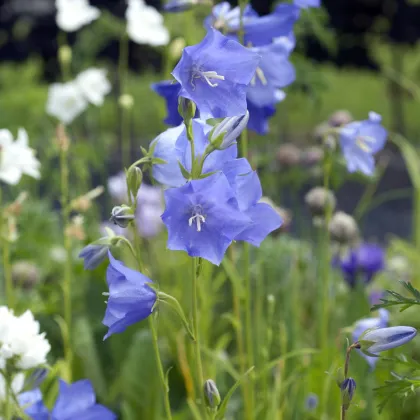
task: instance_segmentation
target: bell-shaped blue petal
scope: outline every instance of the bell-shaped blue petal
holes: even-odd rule
[[[417,331],[414,327],[400,326],[396,326],[396,327],[380,328],[369,331],[360,339],[361,349],[373,354],[375,354],[395,348],[405,344],[413,339],[417,335]]]
[[[357,342],[362,335],[366,330],[376,328],[384,328],[388,326],[389,318],[389,312],[385,309],[381,308],[378,312],[378,317],[374,317],[366,318],[360,320],[355,323],[352,335],[353,342]],[[369,356],[358,350],[359,354],[366,359],[372,370],[375,366],[377,361],[377,357]]]
[[[259,55],[244,47],[235,40],[230,39],[211,27],[207,34],[200,44],[185,48],[180,61],[175,68],[172,74],[182,87],[179,95],[195,102],[199,110],[201,118],[205,119],[241,115],[246,114],[246,89],[254,74],[260,60]]]
[[[182,123],[183,120],[178,111],[178,95],[182,86],[178,82],[168,81],[163,81],[152,84],[151,87],[158,95],[165,99],[167,111],[167,115],[164,121],[167,125],[177,126]]]
[[[321,0],[294,0],[294,4],[301,8],[310,8],[308,7],[319,8],[321,5]]]
[[[381,115],[370,111],[368,120],[352,122],[340,128],[340,143],[343,155],[346,162],[348,171],[353,172],[359,171],[369,176],[373,175],[375,167],[374,156],[378,151],[382,150],[386,142],[387,136],[387,130],[381,124]]]
[[[276,98],[277,89],[285,87],[294,81],[296,76],[294,67],[288,58],[289,54],[288,50],[282,43],[274,43],[266,46],[250,48],[261,56],[261,60],[258,66],[255,74],[248,88],[247,95],[248,100],[258,107],[270,106],[275,102]]]
[[[20,407],[24,410],[25,414],[32,420],[49,420],[49,412],[47,408],[44,404],[42,394],[39,388],[36,388],[29,391],[19,394],[17,397]]]
[[[85,270],[93,270],[103,262],[108,256],[109,244],[90,244],[85,247],[82,250],[79,254],[79,258],[84,258],[84,266]]]
[[[96,397],[92,386],[89,380],[80,380],[72,384],[68,384],[62,380],[59,381],[59,394],[51,414],[52,420],[113,420],[117,418],[115,414],[102,405],[96,403]]]
[[[238,234],[252,224],[251,220],[239,210],[238,204],[234,193],[226,177],[221,171],[203,179],[193,180],[178,188],[172,188],[165,191],[166,210],[161,217],[168,230],[168,249],[186,251],[190,256],[201,257],[217,265],[221,262],[228,246]]]
[[[123,263],[115,259],[109,251],[110,264],[107,270],[107,281],[109,289],[107,307],[104,319],[103,324],[109,327],[108,332],[103,339],[107,339],[110,335],[123,332],[129,326],[146,318],[151,314],[157,298],[154,290],[147,285],[153,282],[147,277],[139,272],[126,267]]]

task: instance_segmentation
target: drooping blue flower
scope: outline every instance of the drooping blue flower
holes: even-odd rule
[[[268,120],[275,114],[276,110],[276,104],[282,101],[286,96],[283,91],[278,89],[275,94],[275,100],[272,104],[265,106],[258,106],[253,103],[249,98],[247,98],[248,110],[250,115],[248,123],[248,129],[262,135],[267,134],[269,130]]]
[[[226,163],[223,170],[230,184],[234,191],[241,211],[252,220],[252,224],[247,227],[234,238],[236,240],[242,240],[250,243],[255,246],[259,246],[268,234],[281,226],[282,220],[276,211],[268,204],[258,202],[262,197],[262,188],[257,173],[253,171],[249,163],[245,158],[241,158]]]
[[[385,265],[385,253],[382,247],[375,244],[363,243],[356,248],[350,251],[346,257],[342,258],[335,258],[332,265],[340,267],[344,275],[346,281],[350,287],[355,287],[359,278],[365,283],[369,283],[378,272],[384,269]]]
[[[285,87],[289,85],[295,80],[296,76],[295,70],[293,65],[289,60],[289,49],[284,46],[282,42],[278,42],[263,46],[250,49],[261,56],[261,60],[252,79],[247,91],[247,99],[255,105],[259,107],[269,106],[276,102],[277,89]]]
[[[167,164],[157,164],[153,165],[153,175],[156,180],[162,184],[168,186],[175,187],[183,185],[186,181],[182,174],[178,161],[189,171],[191,171],[191,145],[188,139],[185,126],[183,124],[178,127],[168,130],[156,138],[152,143],[157,142],[154,152],[154,156],[165,160]],[[218,150],[211,153],[205,161],[202,170],[203,174],[221,170],[225,162],[236,158],[237,154],[237,146],[235,144],[224,150]],[[196,157],[202,156],[206,148],[210,143],[208,136],[212,128],[199,119],[193,119],[192,123],[194,139],[194,149]]]
[[[107,257],[109,248],[110,245],[105,243],[103,244],[94,243],[86,246],[82,250],[79,254],[79,258],[83,258],[84,262],[84,270],[92,270],[99,266]]]
[[[172,74],[181,85],[180,96],[187,98],[195,102],[199,110],[201,118],[205,119],[241,115],[246,114],[246,91],[260,60],[259,55],[244,47],[236,41],[228,38],[211,27],[202,42],[197,45],[184,48],[181,59],[175,68]]]
[[[240,211],[234,192],[225,176],[221,171],[203,179],[193,180],[178,188],[166,189],[165,194],[166,210],[161,217],[168,230],[168,249],[186,251],[190,256],[201,257],[217,265],[221,263],[227,248],[238,234],[252,224],[252,220]]]
[[[343,155],[346,161],[348,172],[354,172],[359,171],[369,176],[373,175],[375,167],[374,155],[378,152],[383,149],[387,138],[387,130],[381,124],[382,117],[378,113],[370,112],[368,120],[352,122],[340,128],[340,143]]]
[[[176,126],[182,123],[183,120],[178,111],[178,95],[180,91],[181,87],[180,83],[171,81],[160,81],[162,82],[153,83],[151,87],[158,95],[165,99],[167,111],[167,115],[164,122],[169,125]]]
[[[378,309],[378,317],[374,317],[366,318],[360,320],[355,323],[352,335],[353,342],[359,341],[358,340],[366,330],[374,328],[384,328],[388,326],[389,318],[389,312],[385,309]],[[375,366],[377,361],[376,357],[369,356],[358,350],[359,354],[366,359],[372,370]]]
[[[107,306],[103,324],[109,327],[108,333],[105,335],[104,340],[113,334],[123,332],[129,326],[146,318],[151,314],[157,298],[155,291],[147,285],[153,282],[147,277],[139,272],[125,266],[122,262],[115,259],[109,251],[110,263],[107,270],[107,282],[109,289]]]
[[[321,0],[294,0],[294,4],[301,8],[310,8],[308,7],[319,8],[321,5]]]
[[[170,0],[166,3],[165,3],[163,7],[164,11],[169,12],[176,13],[185,11],[190,9],[197,5],[202,4],[211,4],[211,2],[203,0]]]
[[[415,328],[406,326],[396,326],[394,327],[380,328],[369,331],[360,339],[361,351],[366,351],[370,353],[375,354],[395,348],[405,344],[413,339],[417,335],[417,331]]]
[[[70,385],[61,379],[59,382],[59,395],[50,414],[48,410],[42,402],[42,395],[39,389],[32,390],[19,395],[19,402],[24,409],[26,414],[33,420],[114,420],[117,418],[115,414],[103,405],[96,403],[96,397],[92,386],[89,380],[80,380]]]

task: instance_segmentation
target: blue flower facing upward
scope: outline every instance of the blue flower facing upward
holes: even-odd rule
[[[185,184],[186,180],[183,176],[179,166],[179,162],[189,171],[191,171],[191,145],[188,140],[185,125],[181,125],[167,130],[152,141],[152,145],[156,143],[153,156],[164,160],[168,163],[153,165],[153,176],[157,181],[166,186],[177,187]],[[235,144],[224,150],[217,150],[211,153],[205,161],[202,170],[203,174],[221,170],[225,162],[236,158],[237,154],[237,146]],[[204,123],[201,119],[193,119],[192,124],[194,138],[195,154],[197,157],[202,156],[206,148],[210,143],[208,136],[212,127]]]
[[[211,27],[202,42],[194,46],[184,48],[181,59],[175,68],[172,74],[181,85],[179,96],[185,97],[195,102],[203,119],[220,118],[231,116],[244,115],[247,109],[246,102],[246,93],[247,87],[253,77],[261,56],[244,47],[236,41],[223,35]]]
[[[168,249],[186,251],[190,256],[203,258],[216,265],[220,264],[229,245],[238,235],[252,224],[252,220],[240,211],[234,192],[224,174],[219,172],[203,179],[193,180],[178,188],[172,188],[165,191],[166,210],[161,217],[168,230]]]
[[[35,389],[24,393],[19,396],[19,403],[25,409],[25,413],[33,420],[114,420],[117,418],[115,414],[103,405],[96,403],[96,397],[92,386],[89,380],[80,380],[72,384],[67,384],[64,380],[59,380],[59,395],[50,414],[48,410],[42,402],[42,395],[39,389]]]
[[[368,120],[352,122],[340,128],[340,143],[343,155],[346,161],[348,172],[354,172],[359,171],[369,176],[373,176],[375,167],[374,155],[385,147],[387,136],[387,130],[381,124],[382,117],[378,114],[370,111]]]
[[[358,340],[366,330],[376,328],[384,328],[388,326],[389,318],[389,312],[385,309],[380,308],[378,312],[378,317],[365,318],[360,320],[355,323],[352,335],[353,342],[359,341]],[[357,350],[362,357],[366,359],[372,370],[375,366],[377,361],[377,357],[369,356],[365,354],[359,350]]]
[[[109,329],[104,339],[108,338],[110,335],[123,332],[127,327],[144,319],[151,315],[154,306],[157,298],[155,291],[147,285],[153,282],[147,277],[139,272],[126,267],[123,263],[115,259],[109,251],[109,257],[110,263],[107,270],[106,276],[109,289],[107,305],[105,316],[103,322]]]
[[[333,261],[333,265],[340,267],[344,275],[346,281],[351,288],[355,287],[359,276],[364,283],[369,283],[378,272],[384,269],[385,265],[385,253],[382,247],[375,244],[363,243],[356,248],[350,251],[346,257],[340,259],[336,257]]]

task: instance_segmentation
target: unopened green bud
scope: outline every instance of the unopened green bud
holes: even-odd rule
[[[128,94],[123,94],[119,97],[118,101],[121,108],[126,109],[128,110],[132,108],[134,104],[134,100],[132,96]]]
[[[213,380],[209,379],[205,382],[204,387],[204,393],[206,401],[207,406],[213,409],[217,409],[221,402],[221,398],[215,382]]]
[[[138,167],[130,167],[130,168],[127,173],[127,183],[129,191],[134,201],[136,199],[138,191],[141,185],[143,179],[143,175],[141,169]]]
[[[183,97],[179,97],[178,107],[178,111],[186,123],[190,122],[194,117],[196,112],[196,104],[192,101],[189,99]]]
[[[71,47],[67,45],[64,45],[59,48],[58,53],[59,59],[62,64],[67,64],[71,62],[72,60],[72,51]]]
[[[134,214],[133,210],[129,207],[125,205],[120,205],[122,206],[117,206],[112,209],[111,216],[110,220],[115,224],[125,229],[134,218]]]

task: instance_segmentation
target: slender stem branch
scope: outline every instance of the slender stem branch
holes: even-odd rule
[[[126,87],[129,59],[129,40],[124,27],[124,31],[121,36],[120,43],[119,57],[118,70],[119,74],[120,96],[126,93]],[[130,110],[125,107],[122,107],[121,112],[121,143],[122,163],[124,167],[128,167],[130,158],[130,149],[131,149],[129,128],[130,120]]]
[[[149,318],[149,325],[151,330],[152,336],[153,346],[158,373],[160,378],[162,387],[164,392],[164,404],[166,416],[167,420],[172,420],[171,410],[169,396],[169,391],[166,380],[162,362],[160,355],[159,347],[158,342],[158,335],[154,319],[153,320],[153,313]],[[144,272],[144,264],[141,255],[140,239],[138,233],[137,228],[135,223],[132,223],[132,230],[134,235],[135,247],[136,258],[138,266],[140,272]]]
[[[13,282],[11,269],[10,250],[10,243],[7,237],[6,238],[4,234],[2,239],[3,245],[3,267],[4,273],[6,294],[6,298],[7,306],[11,309],[15,309],[15,300]],[[5,232],[6,236],[9,232]]]
[[[60,149],[60,161],[61,183],[61,196],[62,218],[64,243],[64,247],[66,252],[66,259],[64,265],[63,293],[64,303],[64,319],[67,330],[67,334],[64,335],[64,346],[65,358],[67,363],[69,375],[68,381],[71,381],[72,352],[71,345],[72,319],[72,301],[71,296],[72,274],[72,248],[71,239],[66,230],[68,225],[70,215],[69,196],[69,180],[68,157],[68,147],[63,145]]]
[[[344,406],[341,406],[341,420],[345,420],[346,416],[346,410]]]

